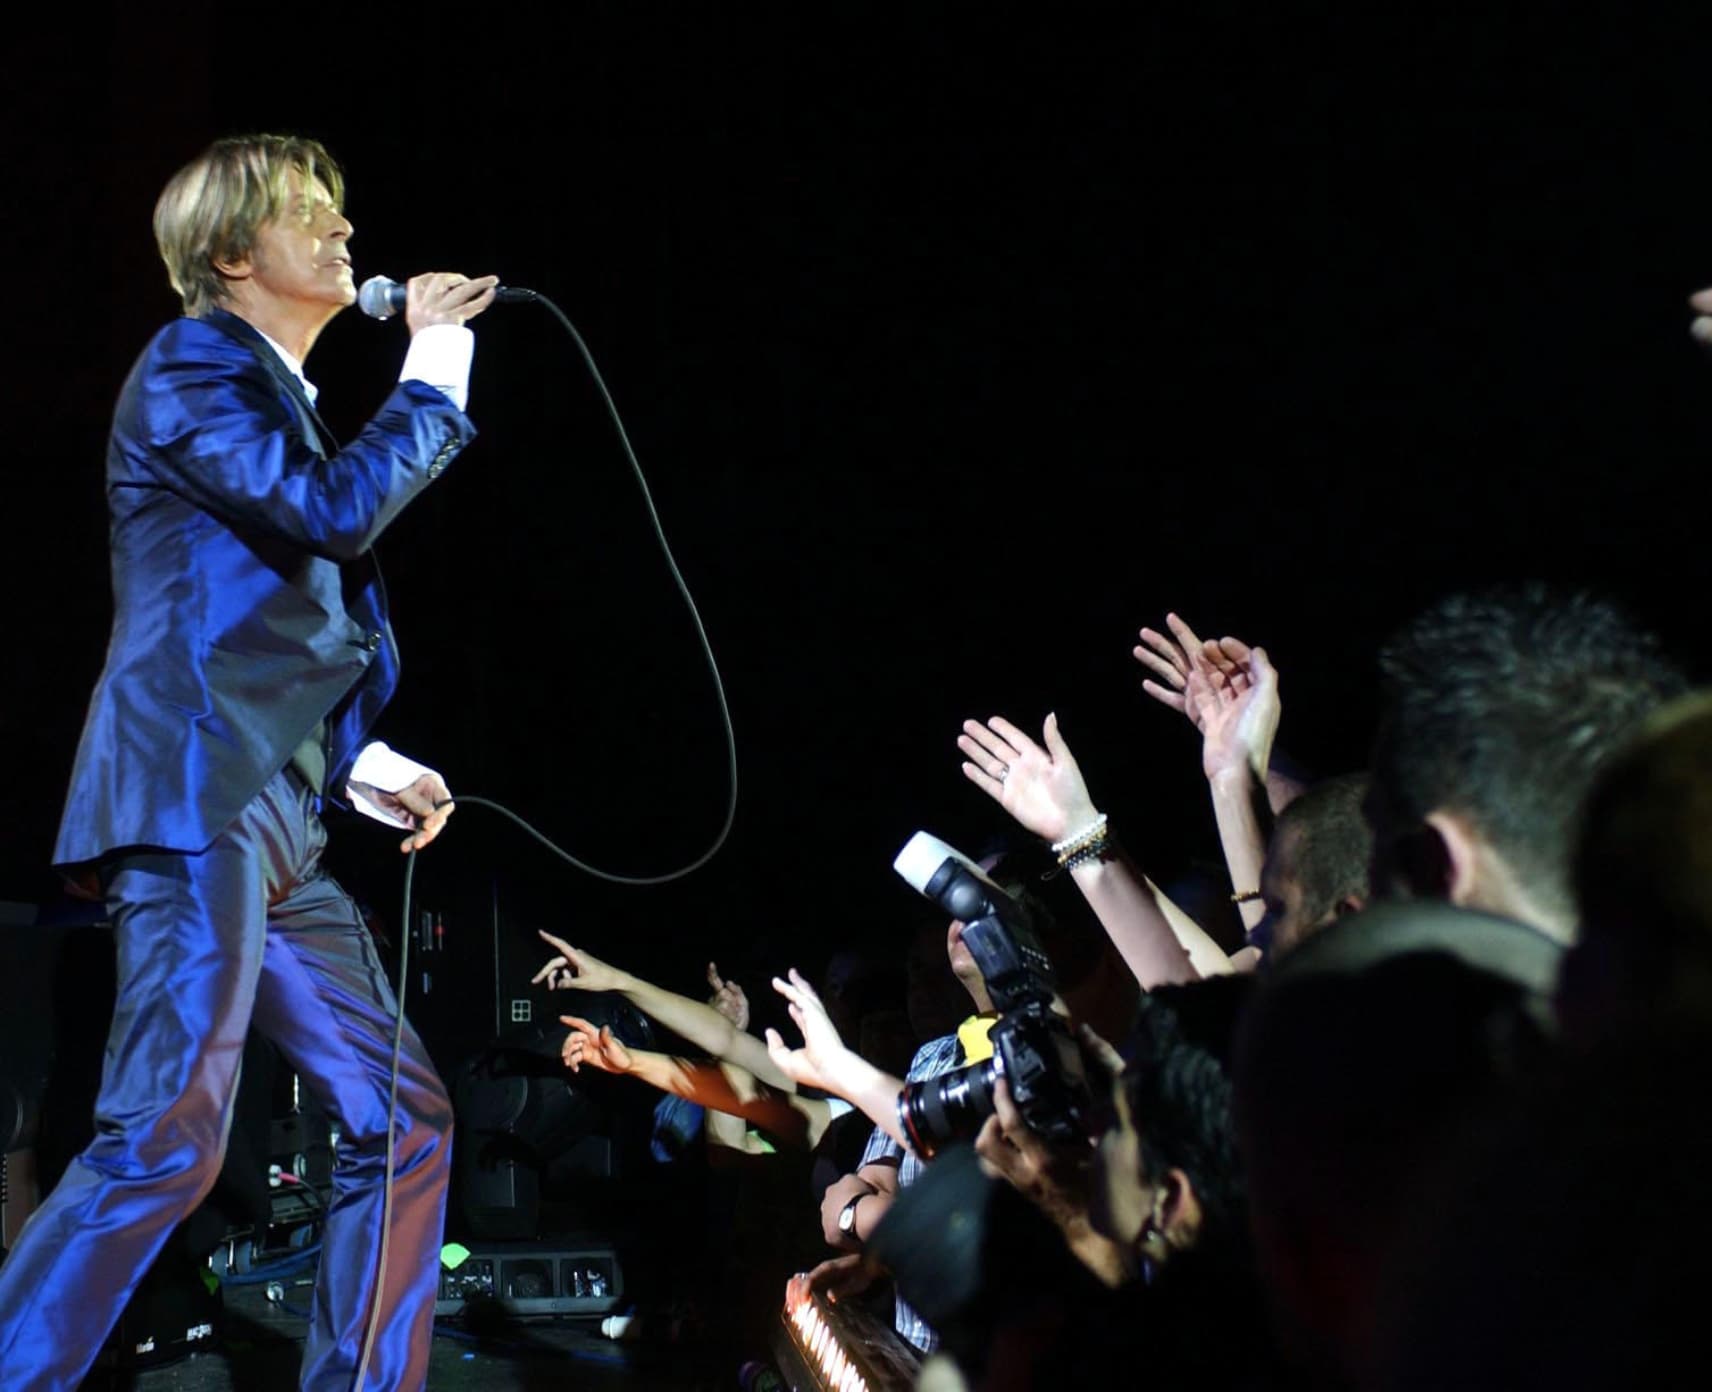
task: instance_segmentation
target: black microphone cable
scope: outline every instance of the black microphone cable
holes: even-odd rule
[[[576,346],[602,398],[626,458],[632,470],[646,506],[657,541],[674,582],[691,616],[714,686],[727,748],[728,801],[722,826],[708,849],[681,869],[650,876],[632,876],[605,871],[572,856],[513,813],[496,802],[479,798],[460,799],[476,805],[483,805],[507,817],[572,866],[605,882],[640,887],[669,883],[693,873],[711,860],[724,845],[734,824],[738,794],[738,770],[734,730],[720,672],[699,611],[671,551],[650,490],[615,403],[587,345],[573,323],[553,301],[538,292],[513,287],[512,293],[543,305],[558,319]]]
[[[505,301],[543,304],[559,321],[574,342],[600,394],[643,497],[655,535],[671,575],[691,617],[713,683],[726,742],[728,795],[723,822],[711,845],[684,867],[654,875],[626,875],[601,869],[570,854],[514,812],[492,799],[468,796],[441,801],[434,810],[459,802],[485,807],[513,821],[538,842],[576,869],[606,882],[639,887],[659,885],[685,878],[709,862],[726,843],[734,824],[738,797],[738,771],[734,729],[723,682],[701,615],[671,551],[652,495],[614,400],[585,341],[567,315],[546,295],[520,287],[506,287]],[[396,1108],[400,1071],[409,954],[411,897],[417,850],[412,848],[407,857],[402,898],[397,1006],[391,1061],[381,1234],[377,1259],[377,1280],[353,1392],[362,1392],[378,1333],[389,1247],[396,1152]]]

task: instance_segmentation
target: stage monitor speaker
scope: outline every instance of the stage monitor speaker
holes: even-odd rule
[[[605,1315],[620,1307],[624,1293],[623,1275],[616,1249],[604,1242],[572,1240],[557,1242],[484,1243],[477,1245],[455,1269],[442,1268],[435,1312],[437,1317],[462,1317],[468,1320],[498,1316],[532,1318]]]
[[[579,1077],[568,1073],[559,1055],[565,1027],[537,1023],[507,1032],[457,1070],[450,1083],[457,1129],[454,1147],[454,1211],[469,1234],[481,1240],[518,1240],[541,1236],[542,1180],[548,1171],[560,1182],[571,1176],[609,1181],[619,1169],[619,1152],[614,1143],[615,1107],[638,1094],[591,1068]],[[564,993],[564,1008],[600,1024],[611,1024],[620,1038],[637,1048],[653,1047],[653,1031],[647,1019],[620,998],[570,990]]]
[[[165,1366],[200,1350],[220,1345],[224,1322],[223,1293],[206,1266],[174,1243],[144,1276],[96,1360],[95,1369],[105,1372],[123,1374]]]

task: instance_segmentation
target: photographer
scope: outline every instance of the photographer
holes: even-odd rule
[[[1012,1080],[1011,1100],[1033,1125],[1058,1137],[1086,1135],[1091,1106],[1081,1060],[1037,932],[1052,930],[1051,912],[1033,895],[997,884],[967,858],[926,833],[916,833],[893,866],[917,891],[953,915],[947,931],[947,958],[954,975],[978,1010],[955,1031],[923,1045],[902,1085],[846,1050],[805,983],[776,981],[807,1041],[801,1050],[787,1051],[775,1033],[768,1038],[777,1067],[847,1095],[878,1123],[859,1170],[829,1188],[821,1209],[827,1241],[852,1252],[860,1250],[901,1191],[921,1174],[924,1163],[948,1142],[972,1138],[993,1111],[1005,1077]],[[895,1320],[899,1334],[919,1350],[931,1351],[938,1343],[931,1328],[900,1298]],[[866,1280],[869,1269],[853,1255],[822,1265],[817,1281]]]
[[[870,1079],[847,1095],[872,1117],[883,1114],[890,1125],[875,1128],[856,1171],[827,1187],[821,1209],[823,1232],[828,1243],[854,1255],[821,1268],[823,1277],[853,1277],[864,1242],[888,1211],[900,1188],[914,1182],[926,1163],[899,1136],[896,1101],[899,1088],[894,1079],[882,1105]],[[937,1077],[990,1054],[986,1033],[996,1015],[982,973],[962,940],[965,923],[954,918],[947,927],[946,954],[952,972],[976,1011],[955,1031],[930,1040],[917,1049],[903,1085]],[[897,1301],[895,1324],[900,1336],[924,1353],[937,1345],[933,1332],[902,1299]],[[803,1050],[785,1052],[781,1040],[773,1055],[775,1068],[810,1069],[815,1051],[811,1041]],[[806,1041],[815,1002],[792,1001],[794,1019],[800,1009]],[[824,1078],[827,1091],[842,1091],[832,1082],[849,1083],[836,1066]]]
[[[897,1195],[885,1223],[872,1235],[873,1254],[826,1264],[816,1278],[846,1293],[827,1268],[891,1272],[903,1311],[927,1329],[936,1354],[922,1374],[968,1390],[1060,1386],[1066,1370],[1145,1370],[1150,1386],[1216,1388],[1261,1385],[1271,1359],[1249,1236],[1245,1172],[1235,1142],[1228,1058],[1235,1021],[1255,978],[1231,977],[1163,989],[1145,999],[1124,1056],[1086,1028],[1080,1033],[1108,1106],[1100,1132],[1053,1141],[1025,1121],[1005,1078],[993,1084],[993,1106],[972,1149],[949,1149]],[[815,1005],[793,985],[786,991],[811,1043],[780,1059],[787,1067],[817,1059],[815,1077],[832,1087],[847,1081],[842,1047],[822,1037]]]

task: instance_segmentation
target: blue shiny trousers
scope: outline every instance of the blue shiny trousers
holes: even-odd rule
[[[251,1025],[272,1040],[340,1129],[340,1144],[301,1376],[303,1389],[344,1392],[352,1386],[370,1313],[379,1302],[380,1324],[365,1389],[421,1389],[426,1381],[450,1156],[450,1101],[413,1029],[405,1030],[398,1098],[393,1209],[386,1271],[378,1270],[395,997],[352,899],[319,869],[325,838],[311,793],[289,771],[276,775],[208,850],[199,855],[133,853],[116,858],[103,876],[118,951],[117,1000],[96,1109],[96,1136],[29,1222],[0,1270],[0,1387],[12,1392],[75,1388],[171,1230],[197,1206],[215,1181],[225,1150],[245,1035]]]

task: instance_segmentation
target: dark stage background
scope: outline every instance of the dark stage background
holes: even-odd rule
[[[261,127],[318,135],[347,166],[358,278],[448,267],[545,290],[579,323],[614,389],[723,666],[737,732],[743,794],[733,841],[705,872],[670,888],[618,891],[556,867],[518,833],[468,808],[422,862],[423,893],[464,955],[434,985],[444,1006],[486,1021],[495,885],[508,974],[535,965],[525,929],[554,924],[603,955],[687,987],[712,955],[762,997],[766,973],[877,934],[900,947],[920,907],[888,870],[895,848],[919,825],[971,846],[1001,827],[1000,814],[958,774],[958,722],[1002,712],[1033,729],[1051,708],[1144,864],[1165,877],[1216,848],[1189,727],[1144,699],[1129,645],[1168,609],[1266,644],[1283,670],[1286,747],[1327,773],[1361,762],[1373,714],[1373,649],[1422,602],[1455,587],[1533,574],[1613,590],[1704,671],[1701,476],[1712,442],[1712,367],[1688,342],[1685,294],[1712,279],[1712,122],[1702,38],[1651,20],[1595,25],[1497,5],[1481,18],[1330,7],[1255,16],[1256,6],[1118,7],[1027,15],[982,7],[561,5],[546,15],[495,6],[446,21],[280,11],[270,22],[191,2],[165,21],[87,11],[12,49],[6,666],[0,899],[41,900],[59,800],[109,622],[101,467],[110,404],[134,354],[175,308],[148,233],[152,199],[169,173],[215,135]],[[599,864],[644,873],[690,858],[716,830],[726,789],[713,693],[614,438],[568,341],[542,311],[502,307],[481,320],[471,411],[482,437],[381,542],[406,672],[380,735],[445,770],[455,790],[496,796]],[[348,313],[328,330],[308,365],[336,430],[354,431],[396,373],[405,331]],[[338,872],[391,919],[403,862],[379,828],[336,826]]]

